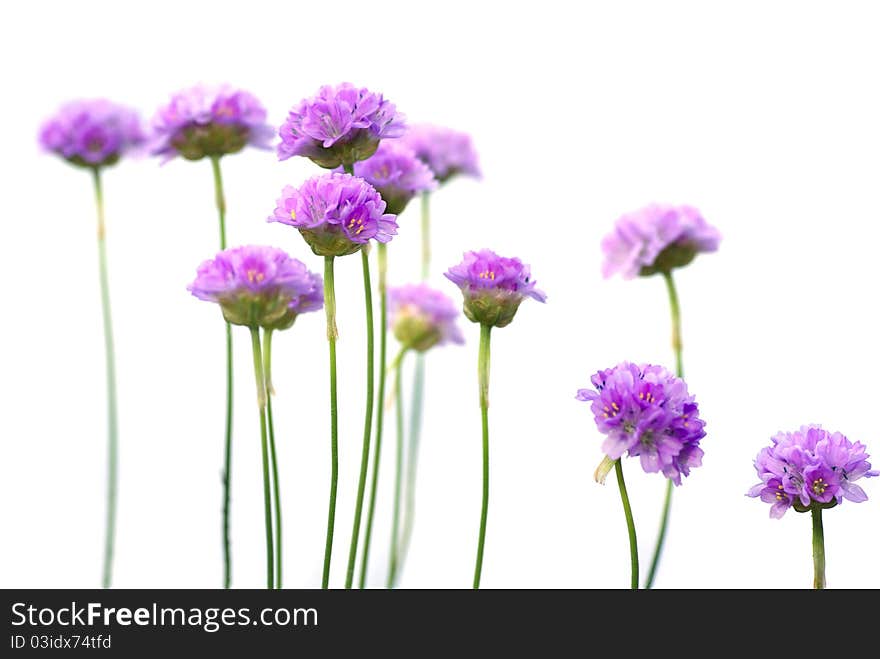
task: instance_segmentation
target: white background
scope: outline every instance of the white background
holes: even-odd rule
[[[548,303],[524,302],[513,325],[493,333],[491,398],[491,494],[483,587],[617,588],[629,585],[627,539],[616,486],[592,482],[601,441],[586,405],[573,399],[594,371],[626,359],[672,365],[667,301],[661,278],[602,281],[599,241],[620,214],[653,201],[695,204],[723,234],[721,249],[679,272],[687,378],[708,423],[704,464],[677,490],[658,588],[807,587],[811,584],[810,518],[790,512],[780,522],[768,519],[768,506],[743,495],[756,480],[751,459],[776,431],[816,421],[864,442],[879,457],[877,267],[880,164],[880,46],[872,2],[509,2],[392,3],[54,2],[3,3],[0,13],[4,138],[0,203],[2,322],[0,349],[0,585],[10,587],[99,586],[104,514],[105,452],[104,373],[92,194],[88,175],[38,151],[38,124],[69,97],[106,96],[151,114],[173,91],[196,82],[229,82],[255,92],[278,126],[289,107],[324,84],[347,80],[384,93],[412,120],[450,125],[473,134],[485,174],[483,181],[456,180],[434,196],[432,282],[458,300],[458,290],[440,275],[467,250],[486,246],[529,262]],[[199,262],[216,252],[217,227],[208,162],[124,161],[105,175],[120,404],[121,478],[115,586],[124,587],[216,587],[221,583],[220,480],[223,431],[223,328],[219,311],[186,293]],[[480,444],[476,373],[477,326],[464,322],[467,345],[431,353],[415,535],[403,587],[468,587],[471,583],[480,505]],[[329,474],[326,351],[322,313],[306,316],[275,341],[276,412],[284,502],[285,586],[320,585]],[[341,471],[333,587],[344,581],[362,431],[364,352],[360,258],[338,262]],[[234,586],[259,588],[264,582],[263,511],[256,410],[246,331],[237,327],[233,516]],[[283,184],[297,184],[318,170],[304,158],[278,163],[273,153],[250,150],[225,160],[230,243],[275,243],[318,270],[322,265],[292,228],[264,222]],[[825,514],[829,587],[880,587],[880,482],[865,481],[868,503],[846,504]],[[655,539],[664,481],[625,463],[645,564]],[[418,277],[418,207],[406,211],[390,251],[393,283]],[[383,584],[390,522],[391,451],[386,450],[369,582]]]

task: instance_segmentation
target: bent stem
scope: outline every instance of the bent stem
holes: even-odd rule
[[[480,585],[486,529],[489,492],[489,455],[488,398],[490,359],[490,342],[491,326],[483,324],[481,330],[478,363],[478,372],[482,428],[483,468],[483,485],[481,518],[473,588],[478,589]]]
[[[825,589],[826,585],[825,576],[825,559],[824,534],[822,516],[822,510],[820,506],[814,503],[811,508],[812,526],[812,547],[814,570],[814,581],[813,585],[814,589]]]
[[[274,585],[274,555],[272,507],[272,492],[270,476],[266,412],[267,398],[259,332],[258,327],[251,327],[252,346],[258,405],[260,417],[261,444],[265,516],[267,569],[267,589],[272,589]]]
[[[99,167],[92,168],[97,215],[97,236],[99,259],[99,276],[105,350],[105,361],[107,408],[108,451],[107,458],[107,495],[105,538],[102,577],[102,588],[110,588],[112,581],[112,570],[115,540],[115,525],[117,505],[118,473],[118,427],[114,340],[113,337],[106,244],[105,239],[106,233],[102,182]]]
[[[677,377],[683,378],[683,368],[680,308],[677,292],[671,271],[663,271],[663,276],[667,289],[670,306],[672,325],[672,345],[675,356]],[[666,536],[671,505],[673,486],[672,480],[667,480],[666,489],[660,527],[645,586],[647,590],[651,588],[654,582]]]
[[[396,452],[394,497],[389,562],[389,566],[386,585],[388,589],[395,587],[399,566],[399,528],[401,497],[403,453],[403,400],[401,383],[402,363],[407,348],[403,348],[399,353],[392,366],[395,371],[394,389],[396,401]]]
[[[223,485],[223,509],[222,534],[224,569],[223,587],[227,589],[231,586],[231,549],[229,520],[230,516],[231,468],[232,436],[233,384],[233,357],[231,325],[227,322],[225,327],[226,337],[226,401],[225,422],[224,465],[222,477]],[[219,156],[212,156],[211,160],[215,193],[215,200],[219,221],[220,250],[224,250],[226,246],[226,229],[225,225],[226,205]]]
[[[338,331],[336,325],[336,306],[334,276],[334,256],[325,256],[324,279],[324,291],[327,334],[329,349],[330,389],[331,445],[331,477],[328,520],[322,581],[322,588],[326,590],[329,586],[329,579],[332,551],[336,504],[338,475],[338,454],[337,383],[336,360],[336,343],[338,336]]]
[[[353,583],[362,514],[365,489],[368,470],[370,442],[371,438],[374,395],[374,330],[372,300],[372,289],[370,273],[368,252],[365,247],[361,249],[366,318],[367,332],[367,358],[366,407],[360,471],[359,475],[353,526],[345,585],[345,589],[350,589]]]
[[[263,358],[266,395],[266,410],[274,499],[275,521],[275,588],[282,588],[282,522],[280,484],[278,473],[277,459],[272,408],[272,398],[274,391],[271,375],[271,349],[273,330],[268,328],[264,331],[263,344]]]
[[[631,559],[631,589],[638,589],[639,577],[639,564],[636,532],[631,508],[624,478],[623,473],[621,460],[619,458],[615,463],[615,470],[628,531]]]
[[[377,250],[378,268],[378,284],[380,296],[380,337],[379,382],[376,415],[376,426],[370,492],[360,570],[359,588],[363,589],[365,585],[377,493],[381,447],[384,419],[384,404],[386,377],[387,341],[388,330],[387,325],[387,246],[380,243]]]

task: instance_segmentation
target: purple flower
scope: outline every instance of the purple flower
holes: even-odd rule
[[[388,289],[389,324],[395,336],[403,346],[423,352],[434,346],[449,343],[460,344],[464,342],[463,336],[455,321],[459,314],[457,307],[451,299],[442,293],[424,284],[412,284]]]
[[[199,266],[196,278],[187,288],[194,296],[202,300],[219,303],[225,319],[232,324],[271,329],[286,329],[292,325],[298,314],[320,309],[323,305],[322,278],[309,271],[303,263],[275,247],[247,245],[223,250],[213,259],[205,261]]]
[[[274,129],[266,123],[266,111],[260,102],[249,92],[235,89],[227,85],[215,86],[197,85],[175,93],[167,104],[158,110],[153,120],[154,154],[163,156],[163,162],[179,155],[188,160],[198,160],[206,156],[217,157],[238,152],[249,144],[258,148],[269,149],[274,135]]]
[[[481,250],[465,252],[462,263],[452,267],[444,274],[451,281],[460,287],[464,296],[464,312],[468,319],[474,322],[497,327],[504,327],[511,322],[522,300],[528,296],[540,302],[546,302],[546,295],[535,287],[535,282],[530,279],[530,268],[518,259],[501,257],[486,248]]]
[[[602,248],[606,256],[602,270],[605,278],[619,272],[626,279],[667,271],[689,264],[698,253],[717,251],[721,235],[717,229],[707,223],[700,213],[694,207],[653,204],[618,218],[613,231],[602,240]]]
[[[354,174],[364,179],[375,188],[386,202],[389,212],[398,215],[403,211],[411,199],[419,192],[435,190],[438,184],[428,166],[416,157],[413,151],[398,140],[382,141],[374,154],[365,160],[355,163]]]
[[[779,433],[771,438],[771,446],[762,448],[753,462],[761,482],[751,488],[747,494],[772,504],[770,516],[778,519],[792,506],[799,512],[806,512],[815,504],[825,508],[842,503],[844,499],[857,503],[868,500],[864,490],[854,482],[860,478],[878,476],[880,472],[871,469],[865,446],[859,442],[852,443],[838,431],[832,433],[814,425],[801,427],[798,431]]]
[[[293,156],[306,156],[320,166],[330,169],[368,158],[375,152],[380,140],[402,136],[405,127],[404,117],[396,111],[395,105],[385,100],[381,94],[374,93],[365,88],[358,89],[350,83],[343,83],[336,86],[325,85],[321,87],[316,96],[301,101],[290,110],[288,117],[279,130],[281,141],[277,148],[279,160],[285,160]]]
[[[438,180],[442,183],[459,174],[480,178],[481,174],[477,156],[470,135],[447,128],[426,124],[418,124],[408,128],[401,141],[411,148],[421,160],[429,166]]]
[[[679,486],[682,476],[688,476],[691,468],[700,466],[703,454],[698,442],[705,436],[705,422],[699,418],[699,409],[685,382],[661,366],[623,362],[615,367],[598,372],[590,378],[595,389],[580,389],[575,397],[579,400],[591,402],[591,408],[599,431],[607,436],[601,449],[612,462],[626,454],[632,457],[639,456],[642,468],[649,473],[660,472]]]
[[[316,254],[322,256],[340,256],[356,252],[371,239],[387,244],[397,232],[396,215],[385,213],[386,204],[377,191],[363,179],[342,173],[328,173],[309,179],[298,188],[286,186],[269,221],[277,221],[297,228]]]
[[[56,114],[46,121],[40,129],[39,140],[43,148],[62,157],[72,164],[87,167],[100,167],[114,164],[122,155],[143,143],[145,137],[140,119],[136,111],[104,99],[84,99],[69,102],[61,107]]]

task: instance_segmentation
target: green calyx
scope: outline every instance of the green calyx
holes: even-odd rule
[[[673,243],[667,247],[661,252],[650,266],[643,266],[639,272],[639,276],[648,276],[659,273],[668,272],[674,269],[688,265],[695,257],[698,252],[692,244],[686,243]]]
[[[512,321],[523,299],[522,295],[512,291],[497,289],[478,289],[465,294],[463,310],[466,317],[473,322],[492,327],[505,327]]]
[[[247,144],[250,135],[248,127],[225,124],[217,124],[197,125],[193,124],[182,129],[172,140],[172,146],[185,159],[195,161],[207,157],[217,157],[241,151]]]

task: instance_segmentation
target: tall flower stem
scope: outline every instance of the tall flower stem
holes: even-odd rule
[[[663,276],[666,284],[670,306],[672,325],[672,346],[675,354],[676,364],[676,376],[683,379],[682,345],[680,309],[677,292],[671,271],[663,271]],[[654,582],[664,543],[667,530],[672,498],[673,484],[671,480],[667,481],[660,527],[645,586],[649,590]]]
[[[368,470],[372,423],[374,396],[374,330],[372,296],[372,288],[369,264],[369,256],[365,245],[361,250],[367,332],[366,407],[360,471],[357,491],[355,511],[345,586],[349,590],[353,584],[365,490]]]
[[[227,322],[225,327],[226,335],[226,401],[224,455],[223,482],[223,520],[222,524],[224,568],[224,588],[229,588],[231,584],[231,551],[229,518],[230,514],[232,432],[233,390],[233,372],[232,339],[231,325]],[[225,249],[227,244],[225,223],[226,209],[226,204],[219,156],[212,156],[211,160],[213,175],[216,207],[218,212],[219,226],[220,250]]]
[[[266,416],[267,398],[265,378],[259,332],[258,327],[251,327],[251,333],[254,367],[261,428],[261,446],[264,492],[266,543],[267,569],[267,589],[274,589],[274,555],[271,478],[270,479],[269,452],[267,433],[267,420]]]
[[[404,423],[403,400],[401,382],[402,364],[406,349],[402,349],[395,360],[393,367],[395,371],[395,378],[394,387],[396,402],[396,440],[395,483],[391,538],[389,558],[389,566],[386,586],[391,589],[395,586],[400,565],[400,539],[399,539],[402,478],[403,452],[404,439],[403,434]]]
[[[478,363],[479,386],[482,429],[483,468],[483,484],[481,518],[473,587],[478,590],[480,584],[486,529],[489,493],[489,428],[488,423],[490,352],[490,339],[491,329],[490,325],[481,324],[481,330]]]
[[[421,257],[421,275],[422,281],[426,281],[429,277],[431,253],[430,244],[430,192],[423,192],[421,195]]]
[[[814,589],[825,589],[826,585],[825,578],[825,558],[824,535],[822,516],[822,508],[814,503],[811,508],[812,526],[812,547],[814,570]]]
[[[273,487],[275,520],[275,588],[281,588],[282,584],[282,520],[280,486],[278,471],[272,405],[272,398],[274,391],[271,375],[271,350],[273,330],[269,329],[264,331],[263,342],[263,354],[264,374],[266,393],[266,412]]]
[[[322,581],[322,588],[326,590],[329,586],[329,580],[335,519],[338,473],[338,433],[337,398],[336,342],[338,338],[338,332],[336,324],[336,307],[334,273],[334,256],[325,256],[324,279],[324,302],[329,350],[330,385],[331,448],[331,477],[328,520]]]
[[[638,590],[639,578],[639,564],[636,532],[631,508],[623,473],[622,464],[619,458],[615,463],[615,470],[628,531],[631,559],[631,589]]]
[[[377,493],[382,438],[383,434],[385,386],[386,382],[388,325],[387,320],[387,245],[379,243],[377,251],[378,269],[378,283],[380,298],[380,336],[379,383],[377,401],[375,439],[373,453],[371,482],[363,549],[360,571],[359,588],[363,589],[365,585]]]
[[[112,572],[115,538],[115,525],[117,505],[118,475],[118,428],[115,356],[109,288],[103,191],[100,169],[96,167],[92,169],[97,213],[97,237],[99,260],[99,272],[105,352],[108,445],[107,462],[107,496],[105,538],[102,577],[102,587],[109,588],[112,582]]]

